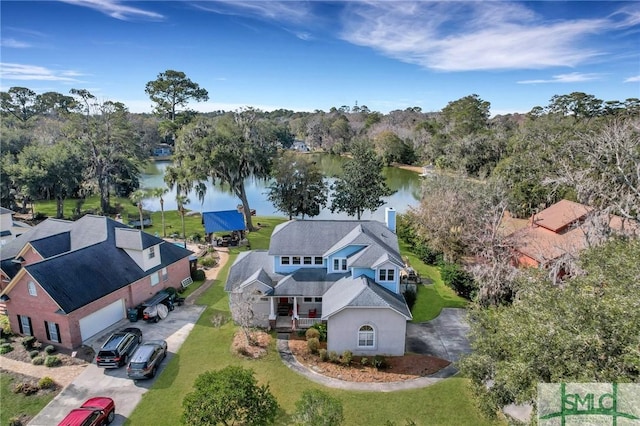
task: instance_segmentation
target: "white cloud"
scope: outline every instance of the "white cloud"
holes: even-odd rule
[[[306,3],[290,1],[249,1],[227,0],[219,0],[221,1],[193,3],[193,6],[202,10],[229,15],[244,15],[248,14],[269,20],[281,22],[296,23],[303,23],[308,21],[311,16],[310,11]]]
[[[572,83],[581,82],[592,81],[596,80],[600,78],[600,74],[592,73],[582,73],[574,72],[574,73],[554,75],[551,79],[546,79],[524,80],[516,82],[519,84],[535,84],[558,83]]]
[[[631,83],[640,82],[640,75],[638,75],[636,76],[630,77],[624,80],[624,83]]]
[[[58,71],[39,66],[11,63],[0,63],[0,75],[3,80],[16,80],[29,81],[31,80],[44,81],[80,82],[75,78],[84,75],[76,71],[66,70]]]
[[[121,20],[127,20],[135,18],[142,18],[156,20],[160,20],[165,19],[163,15],[157,13],[142,9],[122,4],[117,0],[61,0],[59,1],[83,7],[87,7],[96,10],[113,18]]]
[[[448,71],[528,69],[564,66],[575,66],[603,53],[581,45],[581,41],[588,36],[601,33],[615,24],[608,19],[544,20],[520,3],[498,2],[451,2],[445,3],[423,2],[353,2],[347,9],[343,19],[342,38],[354,44],[373,48],[390,57],[430,69]]]
[[[0,42],[0,46],[10,48],[27,48],[31,47],[31,44],[11,38],[3,38]]]

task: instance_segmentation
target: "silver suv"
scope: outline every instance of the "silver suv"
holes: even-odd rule
[[[160,363],[166,356],[167,350],[167,342],[163,340],[155,340],[142,343],[131,357],[129,364],[127,367],[127,374],[129,378],[135,379],[154,378]]]

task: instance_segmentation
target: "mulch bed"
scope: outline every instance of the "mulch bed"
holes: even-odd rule
[[[91,363],[95,355],[95,351],[91,347],[83,346],[75,351],[71,351],[65,348],[57,347],[54,346],[57,350],[50,355],[57,355],[61,362],[60,366],[73,365],[83,365],[89,363]],[[13,360],[31,363],[32,357],[29,355],[31,350],[37,350],[40,352],[38,356],[46,357],[47,355],[44,349],[48,345],[36,342],[33,349],[29,350],[25,349],[22,343],[24,337],[10,337],[5,339],[10,341],[14,349],[12,351],[2,355],[5,357]],[[75,352],[75,356],[71,355]]]

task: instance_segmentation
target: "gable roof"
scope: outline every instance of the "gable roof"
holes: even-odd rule
[[[246,227],[243,214],[236,210],[225,210],[227,211],[203,212],[202,216],[206,234],[217,232],[226,231],[240,231],[245,230]]]
[[[49,236],[36,240],[30,242],[31,246],[45,259],[71,250],[71,240],[69,231],[66,231],[59,234]]]
[[[103,218],[106,238],[102,242],[64,253],[42,261],[25,266],[24,268],[52,298],[65,313],[69,313],[81,307],[145,277],[192,254],[192,252],[152,236],[149,238],[160,246],[160,254],[161,264],[147,271],[143,271],[131,257],[123,250],[116,247],[115,242],[115,229],[127,226],[108,218]]]
[[[282,279],[274,288],[274,295],[279,296],[317,296],[324,295],[328,289],[345,276],[345,274],[327,273],[325,268],[304,268],[298,270]]]
[[[2,246],[0,253],[0,259],[4,260],[14,258],[28,242],[33,241],[70,230],[73,224],[73,222],[65,220],[49,218]]]
[[[264,250],[254,250],[240,253],[234,262],[229,271],[228,277],[225,286],[225,291],[230,292],[236,291],[246,284],[250,281],[257,280],[264,283],[268,276],[270,281],[269,285],[273,286],[272,282],[276,282],[283,276],[273,272],[273,262],[269,257],[268,253]]]
[[[534,215],[533,221],[535,225],[546,228],[554,232],[558,232],[577,221],[584,218],[587,214],[593,210],[592,208],[578,203],[563,199],[547,208]]]
[[[389,308],[404,316],[408,320],[413,318],[407,306],[403,296],[394,293],[377,284],[367,276],[362,275],[356,278],[347,276],[336,282],[323,296],[323,306],[322,319],[324,320],[344,309],[349,307],[366,308]]]
[[[384,251],[400,262],[402,262],[398,247],[397,236],[383,224],[377,221],[320,220],[292,220],[276,226],[273,231],[269,248],[269,255],[292,255],[325,256],[347,245],[367,245],[371,247],[376,246],[380,252],[374,257],[378,258]]]

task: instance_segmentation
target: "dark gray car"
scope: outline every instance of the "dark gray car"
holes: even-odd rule
[[[142,343],[131,357],[127,369],[127,374],[129,378],[136,379],[142,379],[154,377],[161,361],[166,357],[167,349],[167,342],[163,340],[154,340]]]

